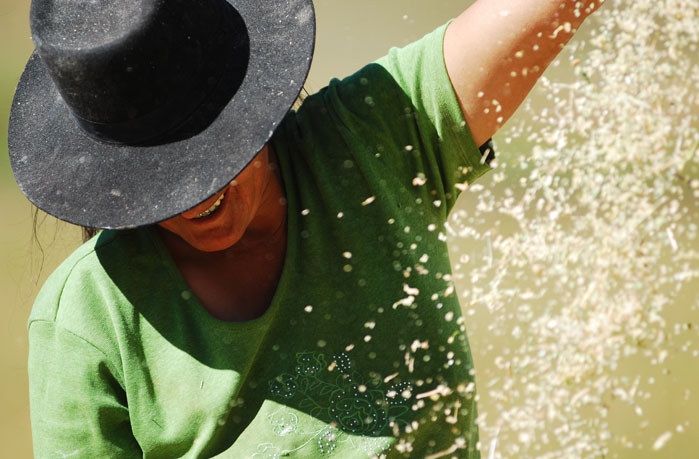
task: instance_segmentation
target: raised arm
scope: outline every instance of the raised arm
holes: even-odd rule
[[[579,26],[604,0],[478,0],[448,26],[444,41],[444,53],[447,70],[467,122],[478,146],[490,138],[518,108],[543,72],[573,35]]]

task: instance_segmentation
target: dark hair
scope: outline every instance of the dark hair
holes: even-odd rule
[[[42,212],[38,207],[32,206],[32,239],[43,256],[44,251],[38,236],[38,227],[41,225],[48,215]],[[101,230],[94,228],[84,227],[80,227],[82,234],[82,242],[86,242],[98,233]]]
[[[86,242],[96,235],[100,230],[95,228],[85,227],[81,227],[82,237],[82,242]]]

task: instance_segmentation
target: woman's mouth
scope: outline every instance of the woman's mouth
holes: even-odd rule
[[[220,196],[216,201],[210,208],[192,218],[197,219],[198,219],[206,217],[213,213],[220,205],[223,199],[224,199],[225,193],[220,195]]]

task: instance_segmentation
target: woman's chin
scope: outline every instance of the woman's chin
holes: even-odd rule
[[[194,248],[200,251],[207,252],[219,252],[230,248],[240,239],[229,235],[226,237],[222,237],[210,238],[206,237],[202,238],[188,238],[184,240]]]

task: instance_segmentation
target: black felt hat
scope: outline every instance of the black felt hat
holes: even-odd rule
[[[36,47],[19,82],[12,108],[8,135],[11,165],[19,187],[37,207],[65,221],[95,228],[127,228],[159,222],[192,208],[226,186],[261,150],[298,96],[310,66],[315,37],[315,18],[312,0],[71,0],[32,0],[31,27]]]

